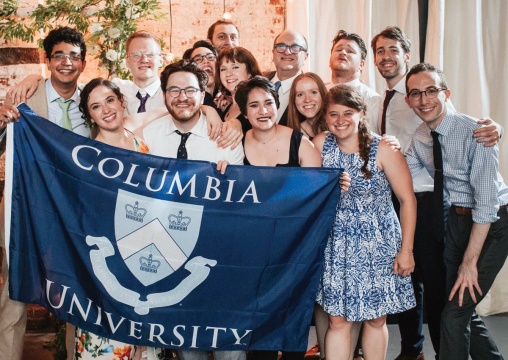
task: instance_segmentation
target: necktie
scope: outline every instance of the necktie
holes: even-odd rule
[[[279,90],[281,86],[281,81],[276,81],[274,85],[275,85],[275,89],[278,95],[279,91]]]
[[[146,111],[146,104],[148,97],[149,99],[149,94],[147,94],[144,96],[143,97],[139,91],[138,91],[136,95],[136,96],[140,101],[140,105],[137,111],[137,113],[147,112]]]
[[[386,132],[386,116],[387,108],[396,91],[394,90],[387,90],[383,104],[382,118],[381,121],[381,135],[384,135]]]
[[[433,153],[435,173],[434,174],[434,182],[433,205],[433,213],[434,211],[433,223],[434,233],[437,239],[444,240],[445,233],[444,214],[443,187],[444,189],[443,178],[443,164],[441,146],[439,139],[439,135],[436,131],[432,130],[431,135],[433,139]]]
[[[177,159],[187,159],[187,152],[186,147],[185,145],[187,140],[191,134],[190,132],[186,133],[182,133],[178,130],[174,131],[179,135],[181,136],[181,140],[177,153]]]
[[[62,110],[62,124],[61,126],[66,129],[71,131],[73,130],[71,121],[69,115],[68,111],[69,107],[73,101],[72,99],[64,100],[63,99],[59,98],[56,100],[59,106]]]

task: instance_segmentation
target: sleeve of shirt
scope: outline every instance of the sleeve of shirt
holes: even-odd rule
[[[405,156],[412,176],[413,178],[424,169],[424,166],[418,155],[416,148],[416,143],[415,138],[413,135],[409,148],[406,152]]]
[[[227,160],[230,164],[235,165],[243,165],[244,156],[244,152],[242,144],[239,144],[234,150],[228,149],[228,158]]]
[[[474,197],[474,206],[472,212],[472,218],[475,223],[483,224],[496,222],[499,218],[497,212],[499,208],[498,199],[499,185],[498,181],[499,161],[499,150],[497,145],[490,147],[486,147],[475,141],[470,153],[471,162],[470,181]]]

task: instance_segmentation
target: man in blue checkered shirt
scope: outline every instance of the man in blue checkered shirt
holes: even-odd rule
[[[449,298],[442,314],[440,359],[468,359],[469,355],[474,359],[503,359],[483,322],[475,311],[476,304],[486,295],[508,256],[508,189],[499,173],[499,146],[485,147],[473,139],[473,131],[479,127],[475,118],[452,111],[445,105],[451,94],[442,71],[430,64],[423,63],[414,66],[409,72],[406,79],[407,103],[423,121],[413,136],[410,148],[407,153],[407,160],[413,176],[425,168],[431,175],[435,175],[434,142],[442,155],[444,194],[450,201],[445,242],[446,287]]]

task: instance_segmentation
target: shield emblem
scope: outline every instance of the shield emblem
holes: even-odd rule
[[[148,286],[169,276],[186,262],[194,249],[199,235],[203,210],[203,206],[168,201],[142,196],[119,189],[115,210],[115,236],[119,251],[124,261],[131,272],[143,285]]]

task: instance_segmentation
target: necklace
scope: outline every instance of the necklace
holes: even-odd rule
[[[275,126],[275,132],[273,136],[268,140],[264,142],[260,141],[256,139],[256,140],[258,143],[262,143],[264,145],[268,143],[274,139],[276,137],[277,133],[277,127],[275,124],[276,128]]]

